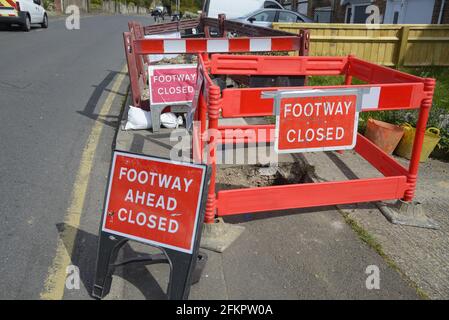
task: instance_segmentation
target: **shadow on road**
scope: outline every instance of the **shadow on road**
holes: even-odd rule
[[[84,108],[82,111],[77,111],[77,113],[87,117],[90,119],[101,122],[103,124],[115,128],[119,125],[119,117],[110,115],[100,115],[97,113],[95,113],[95,110],[101,97],[104,92],[110,93],[111,92],[118,95],[125,97],[127,95],[122,93],[117,92],[113,92],[107,88],[117,75],[122,74],[117,71],[113,71],[109,70],[107,76],[97,85],[93,86],[95,89]]]
[[[80,274],[80,279],[90,296],[91,295],[94,282],[97,251],[99,236],[87,232],[64,223],[61,223],[56,225],[60,238],[64,241],[75,238],[73,245],[73,252],[71,253],[71,243],[64,243],[69,255],[71,254],[71,263],[79,268]],[[156,280],[146,267],[141,263],[135,263],[129,266],[121,267],[123,269],[116,268],[114,275],[113,282],[115,277],[120,277],[138,289],[147,300],[151,300],[156,299],[161,300],[166,299],[166,295],[164,291]],[[123,247],[119,256],[124,259],[145,256],[147,253],[136,252],[127,242]]]
[[[0,23],[0,31],[15,32],[20,32],[25,33],[25,31],[23,31],[22,27],[18,25],[11,26],[5,25],[1,25]],[[41,27],[39,26],[33,26],[32,24],[31,28],[31,32],[32,31],[36,29],[41,29]]]

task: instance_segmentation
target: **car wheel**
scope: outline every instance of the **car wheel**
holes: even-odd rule
[[[25,20],[23,26],[23,31],[28,32],[31,30],[31,20],[28,14],[27,14],[25,18]]]
[[[48,18],[47,14],[44,14],[43,21],[41,24],[41,27],[46,29],[47,27],[48,29]]]

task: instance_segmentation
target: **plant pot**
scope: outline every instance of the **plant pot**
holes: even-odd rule
[[[407,123],[402,125],[402,127],[404,130],[404,135],[397,148],[394,153],[407,159],[411,159],[412,150],[415,137],[416,129]],[[440,134],[440,129],[432,127],[426,130],[424,137],[421,155],[420,156],[420,162],[426,162],[430,154],[435,148],[438,144],[439,140],[441,139]]]
[[[385,122],[368,118],[367,125],[364,136],[367,138],[389,155],[395,150],[401,139],[404,134],[404,130],[399,126],[395,125]]]

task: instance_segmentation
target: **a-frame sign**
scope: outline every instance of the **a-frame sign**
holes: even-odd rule
[[[115,267],[134,262],[143,262],[147,264],[168,263],[170,267],[170,277],[167,295],[169,299],[188,299],[192,275],[198,258],[198,251],[209,184],[210,172],[206,165],[179,162],[136,154],[114,151],[100,231],[95,281],[92,295],[97,298],[102,298],[109,293],[112,277]],[[164,252],[162,254],[116,262],[119,250],[129,240],[134,240],[160,248]]]

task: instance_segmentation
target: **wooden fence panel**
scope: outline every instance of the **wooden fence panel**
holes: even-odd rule
[[[297,34],[299,28],[308,28],[311,35],[311,44],[309,54],[318,56],[331,55],[329,56],[354,54],[361,59],[388,66],[449,66],[449,25],[392,25],[384,24],[373,27],[362,24],[355,24],[287,23],[275,23],[273,28]]]

